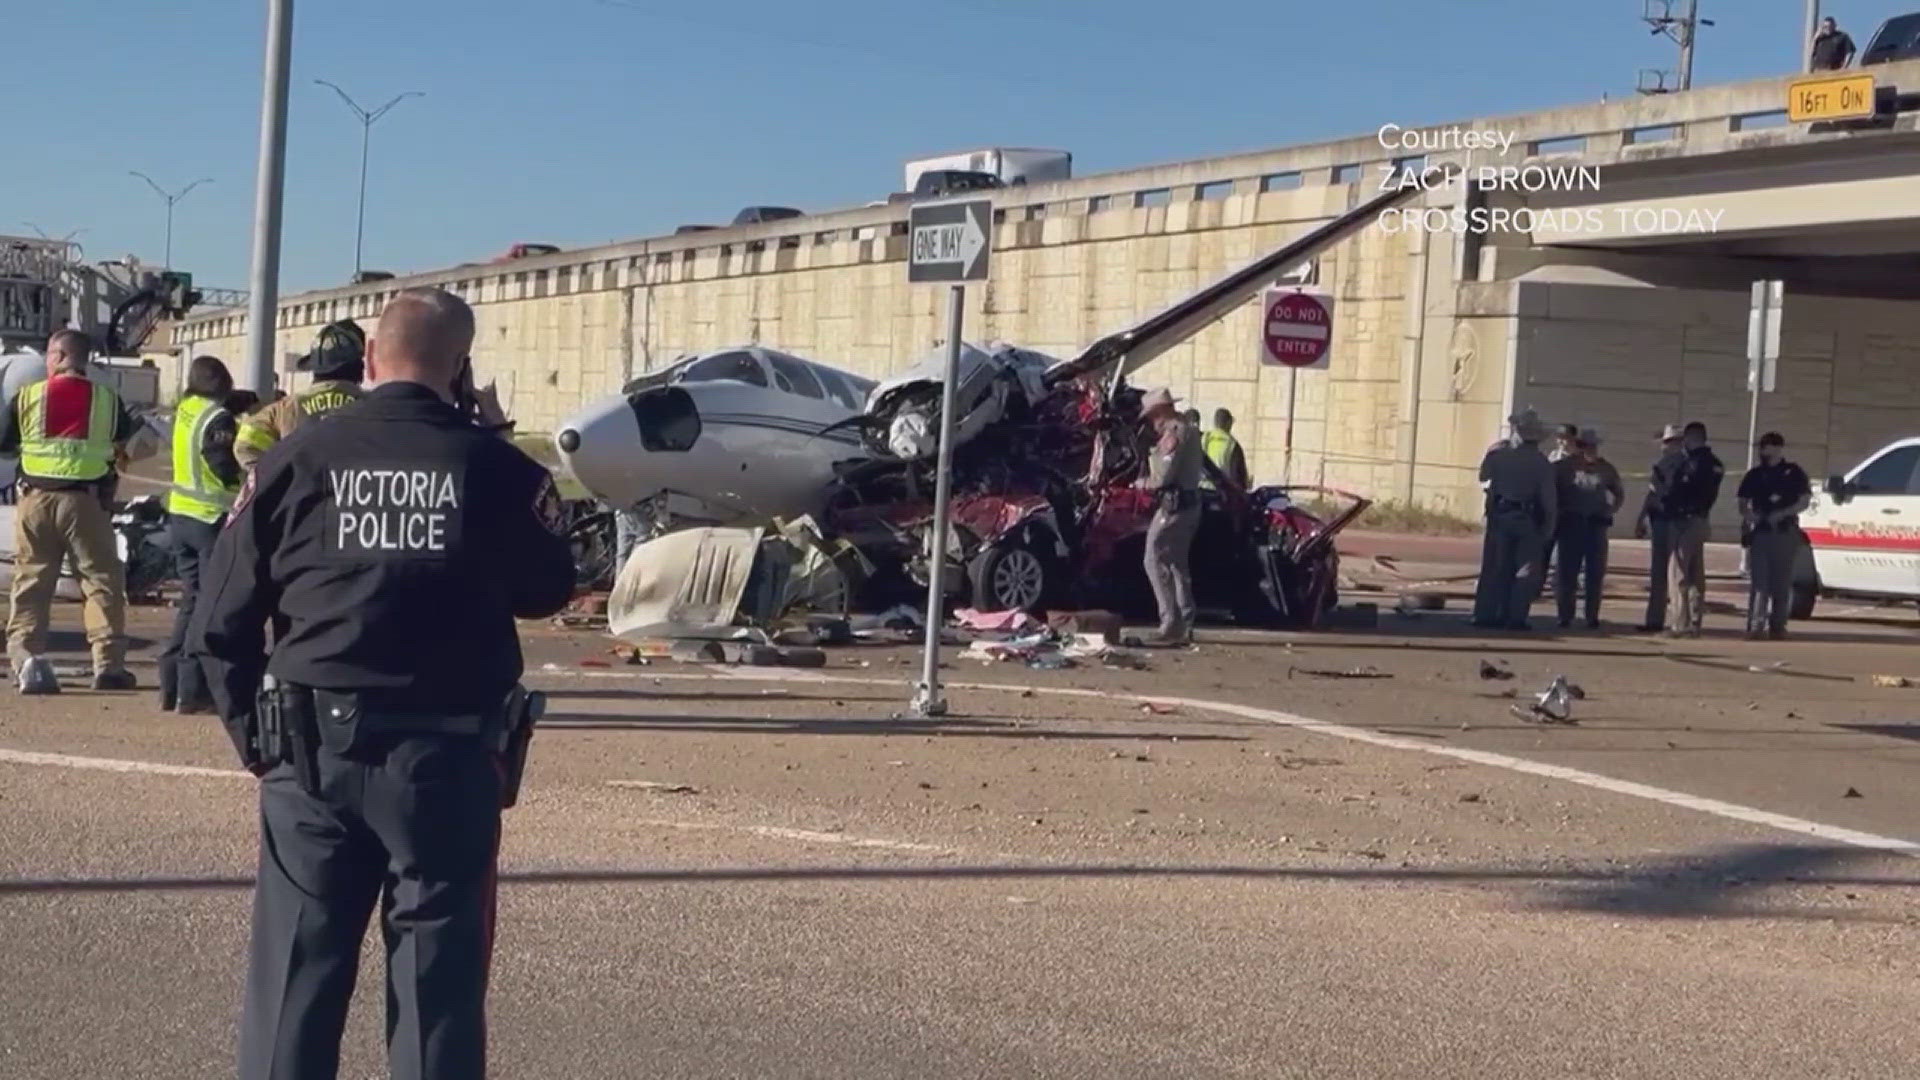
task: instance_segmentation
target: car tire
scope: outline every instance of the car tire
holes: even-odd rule
[[[1805,620],[1811,618],[1815,607],[1818,594],[1818,582],[1795,582],[1791,587],[1789,617],[1794,620]]]
[[[984,612],[1018,610],[1033,614],[1040,610],[1049,598],[1057,576],[1049,556],[1029,544],[1004,541],[988,548],[977,557],[968,570],[974,609]]]

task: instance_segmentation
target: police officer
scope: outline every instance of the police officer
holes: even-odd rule
[[[1635,538],[1650,540],[1649,573],[1649,596],[1645,619],[1638,629],[1646,633],[1656,633],[1664,629],[1668,608],[1673,529],[1669,503],[1680,465],[1684,460],[1683,429],[1678,425],[1668,424],[1660,432],[1660,455],[1650,470],[1648,487],[1635,525]]]
[[[312,372],[315,381],[305,392],[280,398],[251,414],[241,423],[235,446],[236,457],[243,467],[252,467],[273,444],[289,435],[308,419],[330,412],[360,397],[364,368],[365,334],[353,320],[341,320],[321,328],[313,349],[296,363],[296,370]]]
[[[1743,536],[1749,548],[1749,605],[1746,638],[1784,639],[1789,612],[1794,564],[1802,538],[1798,525],[1798,514],[1807,508],[1811,495],[1810,478],[1798,464],[1785,460],[1784,437],[1777,432],[1768,432],[1757,440],[1759,463],[1745,473],[1736,492],[1743,519]]]
[[[1178,647],[1191,643],[1196,613],[1189,563],[1190,549],[1200,523],[1199,485],[1202,473],[1200,440],[1198,430],[1174,409],[1175,398],[1164,387],[1147,395],[1142,402],[1144,417],[1151,426],[1156,440],[1149,452],[1146,485],[1154,490],[1158,501],[1146,535],[1145,569],[1154,593],[1159,614],[1159,633],[1146,644],[1159,647]]]
[[[158,658],[158,681],[162,709],[190,713],[213,713],[214,706],[199,659],[184,650],[186,634],[200,589],[201,565],[218,538],[219,528],[238,491],[243,473],[233,451],[238,421],[225,405],[234,392],[231,373],[218,358],[201,355],[190,362],[186,390],[176,407],[172,431],[171,484],[167,497],[168,531],[182,593],[169,642]]]
[[[249,474],[211,557],[189,639],[206,660],[224,721],[246,766],[260,777],[262,835],[240,1053],[242,1080],[334,1078],[364,925],[377,904],[382,909],[388,956],[390,1069],[401,1080],[485,1077],[485,993],[490,962],[500,811],[517,786],[516,761],[529,718],[515,685],[523,666],[514,619],[550,616],[567,602],[575,582],[558,492],[548,471],[450,405],[474,334],[473,312],[449,292],[424,289],[403,291],[382,312],[366,359],[372,390],[270,449]],[[263,624],[276,609],[285,624],[269,657],[263,656]]]
[[[1707,444],[1707,430],[1703,422],[1689,422],[1682,430],[1683,453],[1674,469],[1666,499],[1672,551],[1671,591],[1675,600],[1667,633],[1674,637],[1696,637],[1700,634],[1704,613],[1705,569],[1705,545],[1710,537],[1709,516],[1717,499],[1724,475],[1724,466]]]
[[[15,555],[7,640],[18,690],[25,694],[57,693],[61,687],[44,655],[51,606],[63,562],[70,556],[80,582],[85,627],[93,662],[93,687],[98,690],[134,690],[137,680],[124,666],[125,575],[110,520],[109,504],[116,479],[115,464],[141,428],[113,389],[86,377],[92,343],[82,331],[65,329],[51,336],[45,359],[46,379],[24,385],[0,414],[0,454],[17,454],[20,489],[15,524]]]
[[[1221,473],[1243,491],[1251,487],[1251,479],[1243,449],[1232,433],[1234,418],[1229,409],[1219,408],[1214,413],[1214,427],[1205,433],[1203,444],[1204,455]],[[1203,487],[1213,487],[1211,479],[1203,478]]]
[[[1556,595],[1559,627],[1568,629],[1575,615],[1576,592],[1584,572],[1584,608],[1587,628],[1597,630],[1608,555],[1608,532],[1626,496],[1618,470],[1599,454],[1600,437],[1593,428],[1578,430],[1572,441],[1572,452],[1554,463],[1559,514],[1556,537],[1559,556]]]
[[[1554,471],[1539,448],[1546,431],[1531,408],[1511,417],[1515,444],[1490,450],[1481,464],[1480,479],[1486,492],[1486,529],[1472,625],[1484,628],[1529,629],[1528,608],[1540,590],[1540,562],[1545,536],[1558,515]]]

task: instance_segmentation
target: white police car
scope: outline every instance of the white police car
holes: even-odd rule
[[[1846,474],[1831,476],[1814,496],[1800,523],[1810,545],[1796,565],[1792,617],[1809,618],[1818,596],[1840,596],[1920,602],[1920,437],[1901,439],[1874,453]]]

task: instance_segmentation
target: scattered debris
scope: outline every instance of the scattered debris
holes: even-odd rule
[[[1571,703],[1574,697],[1574,689],[1563,675],[1556,677],[1546,690],[1537,696],[1532,703],[1525,705],[1514,705],[1511,709],[1512,713],[1524,720],[1571,725],[1575,723],[1571,716]]]
[[[953,619],[963,628],[976,631],[1019,633],[1037,625],[1036,621],[1024,612],[1012,609],[995,612],[984,612],[971,608],[962,608],[953,612]]]
[[[1172,706],[1154,702],[1146,702],[1141,704],[1140,711],[1154,715],[1178,715],[1178,709]]]
[[[1027,665],[1030,669],[1043,670],[1062,670],[1075,666],[1074,661],[1062,653],[1049,652],[1034,655],[1027,659]]]
[[[1357,667],[1342,670],[1324,669],[1296,668],[1291,666],[1288,669],[1288,678],[1291,679],[1295,673],[1321,678],[1346,679],[1383,679],[1394,677],[1391,673],[1382,672],[1371,666]]]
[[[608,780],[608,785],[613,787],[645,791],[657,794],[699,794],[698,789],[691,785],[641,780]]]
[[[594,657],[581,659],[577,662],[577,666],[585,668],[610,668],[612,665],[607,661]]]
[[[1443,594],[1431,592],[1408,592],[1400,594],[1396,602],[1396,611],[1402,615],[1410,615],[1423,611],[1444,611],[1446,607],[1446,599]]]
[[[1490,661],[1484,659],[1479,662],[1478,675],[1483,680],[1510,680],[1515,677],[1514,673],[1509,669],[1503,666],[1499,666]]]
[[[1458,801],[1464,803],[1479,803],[1483,801],[1483,796],[1478,793],[1466,793],[1459,796]]]
[[[1883,688],[1909,688],[1915,686],[1914,681],[1904,676],[1890,675],[1873,675],[1870,680],[1873,686]]]
[[[1019,896],[1006,896],[1006,902],[1013,904],[1017,904],[1022,905],[1036,903],[1036,899]]]
[[[1746,670],[1751,673],[1764,674],[1784,670],[1787,666],[1786,661],[1775,661],[1765,664],[1749,665]]]
[[[1849,786],[1842,798],[1863,798],[1863,795],[1855,788]]]
[[[1078,641],[1093,637],[1109,647],[1121,645],[1122,620],[1116,613],[1102,610],[1057,612],[1049,616],[1048,624],[1060,637]]]

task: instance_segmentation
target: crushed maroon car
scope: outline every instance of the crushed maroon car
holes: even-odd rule
[[[948,575],[962,600],[981,611],[1103,608],[1131,615],[1152,615],[1154,605],[1144,570],[1145,534],[1154,510],[1155,494],[1141,484],[1147,443],[1137,389],[1081,378],[1056,385],[1030,403],[1016,393],[997,398],[997,415],[954,449]],[[1197,605],[1257,626],[1311,627],[1337,602],[1338,555],[1333,538],[1370,505],[1365,498],[1327,488],[1270,486],[1245,491],[1208,463],[1201,524],[1191,556]],[[934,478],[930,454],[916,459],[877,457],[844,471],[829,499],[826,524],[831,532],[854,542],[876,565],[899,567],[912,581],[925,585],[932,527]],[[1300,503],[1304,495],[1335,507],[1324,519]],[[1010,359],[998,352],[980,357],[984,364]]]

